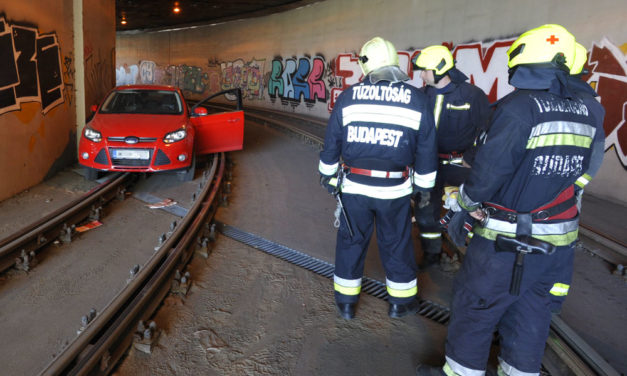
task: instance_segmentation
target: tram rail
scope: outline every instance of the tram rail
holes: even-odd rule
[[[172,282],[189,261],[194,251],[193,247],[206,247],[206,241],[210,235],[208,221],[212,219],[222,198],[222,184],[227,162],[225,154],[215,154],[210,170],[204,173],[192,206],[179,225],[174,222],[170,233],[162,235],[162,244],[155,248],[155,253],[144,265],[135,267],[125,288],[121,291],[94,317],[86,324],[79,335],[70,343],[41,371],[40,375],[105,375],[111,373],[132,342],[140,322],[149,319],[170,290]],[[151,326],[143,330],[150,330],[151,335],[155,336],[158,329]]]
[[[35,222],[8,236],[0,241],[0,273],[14,266],[28,271],[35,255],[42,251],[52,241],[59,239],[66,243],[71,242],[75,226],[86,219],[99,220],[102,213],[103,206],[115,198],[123,199],[127,188],[133,182],[133,176],[128,173],[116,173],[81,197],[65,205]]]

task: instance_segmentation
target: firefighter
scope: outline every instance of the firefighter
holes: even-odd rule
[[[439,221],[441,216],[443,188],[447,186],[458,186],[464,181],[468,174],[473,152],[473,143],[479,134],[488,127],[489,102],[483,90],[465,81],[469,78],[456,68],[452,54],[446,46],[436,45],[423,49],[414,61],[414,69],[420,70],[420,76],[426,85],[422,90],[428,95],[430,108],[433,113],[437,134],[439,164],[436,182],[433,192],[420,192],[414,198],[414,215],[420,231],[421,247],[423,251],[423,260],[420,266],[427,267],[440,261],[442,250],[442,232]],[[459,267],[459,263],[447,263],[448,258],[442,257],[441,267],[445,271],[454,271]]]
[[[584,101],[597,120],[598,126],[592,148],[592,153],[589,168],[576,180],[574,188],[578,203],[578,209],[581,210],[581,199],[585,187],[592,179],[602,164],[604,153],[604,142],[605,138],[604,129],[601,125],[605,115],[605,111],[599,102],[595,99],[598,95],[587,82],[581,79],[583,75],[589,73],[584,68],[587,58],[587,49],[582,45],[576,42],[575,47],[575,57],[570,71],[569,86],[575,93],[579,97]],[[572,268],[564,267],[557,281],[550,290],[551,298],[551,311],[554,313],[560,313],[562,305],[569,291],[572,275]],[[569,265],[573,260],[565,260]]]
[[[579,178],[590,169],[603,121],[591,103],[569,87],[569,71],[575,56],[575,38],[562,26],[549,24],[524,32],[508,49],[509,83],[517,89],[503,98],[496,105],[486,142],[479,148],[469,177],[460,188],[458,203],[477,220],[464,262],[456,277],[451,306],[452,310],[445,347],[446,361],[442,368],[419,365],[416,375],[484,375],[494,332],[498,330],[500,347],[499,374],[512,375],[538,375],[551,321],[551,289],[564,271],[572,271],[573,252],[578,230],[578,213],[574,187]]]
[[[380,256],[385,271],[390,316],[395,319],[417,311],[417,269],[411,236],[411,217],[410,196],[414,190],[430,190],[434,186],[437,165],[435,130],[431,111],[427,110],[427,97],[416,88],[405,82],[410,78],[399,67],[398,56],[393,44],[377,36],[364,44],[360,52],[359,63],[364,75],[363,80],[342,92],[336,102],[328,122],[323,149],[320,154],[319,171],[321,175],[321,184],[335,194],[342,213],[336,242],[334,281],[335,299],[340,315],[346,319],[354,318],[360,292],[366,254],[376,220],[377,239]]]

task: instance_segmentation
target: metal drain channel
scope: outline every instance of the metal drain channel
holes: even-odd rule
[[[318,259],[304,253],[241,230],[229,225],[216,221],[215,223],[218,230],[222,234],[242,243],[269,254],[288,262],[314,272],[332,280],[334,271],[334,265],[325,261]],[[448,323],[450,316],[450,309],[428,300],[418,298],[419,302],[418,314],[444,325]],[[363,277],[362,282],[362,291],[380,299],[387,300],[388,296],[385,283],[367,277]]]

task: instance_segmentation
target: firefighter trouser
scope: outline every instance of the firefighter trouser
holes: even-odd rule
[[[461,185],[469,174],[470,169],[456,165],[444,165],[440,164],[437,172],[436,181],[434,188],[430,194],[430,200],[427,206],[420,208],[419,205],[421,192],[420,191],[414,199],[414,216],[420,231],[421,248],[423,252],[433,254],[440,254],[442,246],[442,230],[439,221],[442,216],[442,198],[444,186],[449,185],[457,186]]]
[[[413,245],[411,237],[411,218],[410,195],[395,199],[377,199],[355,194],[343,194],[342,200],[354,233],[352,238],[347,229],[345,219],[341,216],[336,245],[334,281],[335,296],[337,303],[356,303],[359,299],[359,295],[364,268],[366,254],[376,220],[376,235],[379,253],[386,275],[386,284],[390,303],[397,304],[406,304],[415,298],[417,292],[416,265]]]
[[[504,369],[538,375],[548,335],[551,317],[551,290],[556,280],[566,268],[572,271],[573,245],[558,247],[553,255],[527,254],[524,259],[524,267],[519,296],[509,295],[509,290],[516,253],[508,252],[496,252],[494,241],[475,235],[469,244],[464,262],[455,279],[450,321],[446,343],[446,352],[447,364],[459,375],[476,374],[471,371],[485,371],[494,332],[497,329],[500,339],[500,349],[499,362]]]

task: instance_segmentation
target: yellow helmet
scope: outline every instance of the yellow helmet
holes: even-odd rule
[[[570,69],[570,75],[577,75],[583,72],[585,64],[587,61],[587,49],[581,44],[576,42],[575,47],[575,56],[572,65]]]
[[[548,63],[569,71],[574,60],[575,52],[575,37],[561,25],[551,24],[546,24],[523,33],[511,46],[507,52],[509,58],[508,67],[513,68],[519,65]]]
[[[367,75],[371,72],[385,66],[399,66],[399,61],[396,49],[395,48],[392,43],[379,37],[375,37],[364,44],[360,52],[359,60],[359,64],[364,75]]]
[[[435,75],[439,76],[444,74],[452,68],[454,67],[454,60],[450,51],[446,46],[438,45],[434,45],[423,49],[414,61],[414,67],[421,70],[433,70]]]

